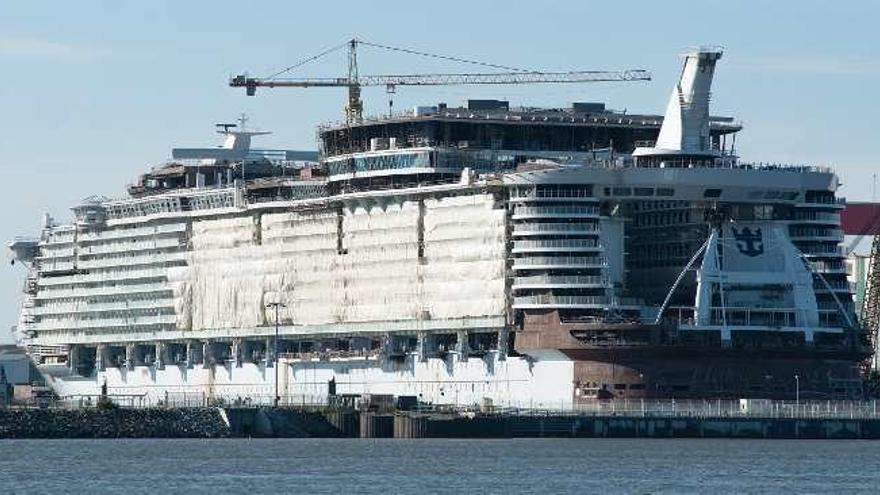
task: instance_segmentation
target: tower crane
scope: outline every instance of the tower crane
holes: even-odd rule
[[[483,85],[550,83],[565,83],[649,81],[652,75],[647,71],[638,69],[615,71],[591,71],[547,72],[531,71],[505,66],[378,44],[356,39],[353,39],[307,58],[277,73],[265,78],[250,77],[245,74],[234,76],[229,81],[230,87],[245,87],[247,95],[254,96],[258,87],[269,88],[291,87],[298,88],[323,87],[348,87],[348,99],[345,109],[346,121],[350,123],[362,121],[363,103],[361,99],[361,88],[367,86],[385,86],[388,93],[393,94],[397,86]],[[358,75],[357,50],[360,45],[457,62],[473,64],[494,69],[502,69],[506,72],[454,73],[384,75]],[[294,78],[278,78],[277,76],[336,51],[348,47],[348,73],[346,77]]]
[[[880,367],[880,358],[877,354],[880,343],[880,207],[872,220],[872,225],[865,233],[873,235],[866,274],[865,292],[861,310],[860,319],[864,329],[871,339],[871,343],[874,354],[871,369],[877,371]],[[852,243],[853,247],[858,244],[858,240]]]
[[[854,225],[851,233],[855,235],[854,239],[846,246],[845,253],[848,256],[854,252],[856,248],[866,236],[871,236],[871,245],[866,272],[866,278],[865,291],[859,319],[865,333],[870,339],[874,355],[869,367],[876,371],[880,370],[880,356],[876,355],[880,345],[880,205],[875,203],[859,205],[869,210],[866,220],[860,224]]]
[[[880,370],[880,358],[877,354],[878,350],[878,342],[880,342],[880,234],[875,234],[873,238],[869,264],[867,271],[866,289],[861,314],[863,324],[872,337],[872,342],[875,355],[873,361],[873,371]]]

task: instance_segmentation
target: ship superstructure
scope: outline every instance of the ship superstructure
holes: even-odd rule
[[[125,199],[90,198],[74,208],[75,222],[61,225],[46,217],[39,240],[18,240],[10,246],[29,269],[19,330],[22,344],[38,359],[60,396],[94,395],[105,382],[110,391],[162,400],[178,394],[229,399],[279,397],[288,401],[342,394],[415,395],[425,402],[472,404],[488,399],[500,404],[567,407],[584,401],[628,397],[790,397],[850,397],[861,394],[858,366],[868,353],[855,316],[842,253],[837,176],[823,167],[744,164],[736,160],[735,137],[742,127],[731,118],[709,116],[709,94],[719,49],[701,49],[685,54],[682,72],[664,116],[614,112],[592,102],[563,109],[512,108],[501,100],[471,100],[466,107],[427,106],[405,113],[320,127],[321,153],[251,149],[251,131],[224,125],[224,147],[175,150],[173,161],[142,176]]]

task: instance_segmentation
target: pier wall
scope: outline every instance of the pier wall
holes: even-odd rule
[[[880,418],[868,418],[653,417],[572,415],[516,415],[494,414],[470,416],[400,412],[387,413],[347,410],[312,410],[295,408],[250,407],[246,408],[122,408],[109,410],[89,409],[0,409],[0,438],[213,438],[236,437],[317,438],[530,438],[542,437],[573,438],[752,438],[775,439],[880,439]]]
[[[513,416],[439,417],[399,414],[394,417],[394,438],[522,438],[545,437],[630,438],[753,438],[776,439],[880,439],[880,419],[814,419],[744,418],[661,418],[639,417],[551,416]]]
[[[880,418],[829,418],[675,417],[598,416],[588,415],[512,415],[498,414],[467,416],[401,412],[385,413],[349,411],[308,412],[283,409],[246,409],[229,411],[232,433],[239,436],[400,438],[536,438],[540,437],[611,438],[752,438],[775,439],[880,439]],[[256,431],[256,424],[262,417],[269,418],[264,424],[270,426],[269,430]]]

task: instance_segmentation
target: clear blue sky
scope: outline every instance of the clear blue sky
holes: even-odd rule
[[[5,190],[0,199],[0,238],[7,240],[18,234],[36,234],[42,211],[66,220],[71,206],[87,195],[119,196],[138,173],[168,158],[172,146],[214,145],[213,125],[246,111],[258,127],[275,132],[259,143],[268,147],[315,149],[315,123],[340,118],[344,94],[334,89],[264,91],[251,99],[225,85],[227,76],[245,70],[261,76],[354,36],[371,41],[520,67],[549,70],[646,68],[654,72],[654,82],[636,84],[436,89],[400,88],[394,105],[398,108],[441,101],[458,103],[470,96],[508,98],[515,104],[563,106],[572,101],[606,101],[611,108],[661,113],[680,66],[676,55],[685,47],[701,44],[723,45],[726,51],[716,76],[712,113],[736,116],[746,125],[737,142],[743,158],[750,160],[828,164],[838,168],[847,198],[870,199],[872,174],[879,171],[880,81],[880,2],[796,0],[762,1],[552,1],[532,2],[447,0],[443,2],[394,1],[368,2],[117,1],[31,2],[0,0],[0,162]],[[462,66],[363,49],[361,73],[470,70]],[[0,281],[0,341],[15,322],[23,269],[7,266]],[[341,53],[298,73],[302,75],[342,75],[345,61]],[[367,112],[382,111],[386,104],[382,89],[365,92]]]

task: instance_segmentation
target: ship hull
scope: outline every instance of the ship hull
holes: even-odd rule
[[[403,359],[367,359],[299,360],[279,359],[277,379],[274,366],[253,362],[208,366],[167,365],[162,370],[154,366],[114,367],[85,376],[56,373],[49,367],[43,367],[56,393],[68,403],[96,400],[105,385],[107,394],[119,401],[136,405],[194,405],[217,402],[271,404],[277,392],[282,404],[326,404],[333,396],[374,394],[415,397],[422,403],[455,405],[463,408],[489,402],[500,407],[565,409],[602,399],[653,399],[778,398],[849,399],[862,397],[858,366],[847,356],[806,357],[795,355],[738,355],[734,352],[697,353],[681,349],[630,349],[616,348],[534,352],[532,356],[510,356],[502,360],[497,352],[464,360],[457,354],[420,360],[414,354]]]
[[[282,404],[326,404],[331,395],[352,395],[375,394],[416,397],[422,403],[468,405],[483,404],[487,400],[496,405],[514,407],[567,408],[573,405],[571,382],[575,363],[561,353],[549,351],[536,358],[514,357],[501,358],[497,352],[463,360],[458,355],[420,360],[415,356],[408,356],[403,361],[390,359],[298,360],[279,359],[278,393]],[[138,405],[167,403],[171,405],[194,405],[207,402],[238,402],[271,404],[275,395],[275,368],[261,363],[228,364],[209,367],[170,365],[158,370],[155,366],[116,367],[94,372],[88,377],[55,372],[44,368],[56,393],[65,401],[76,402],[96,400],[104,385],[109,396]]]

